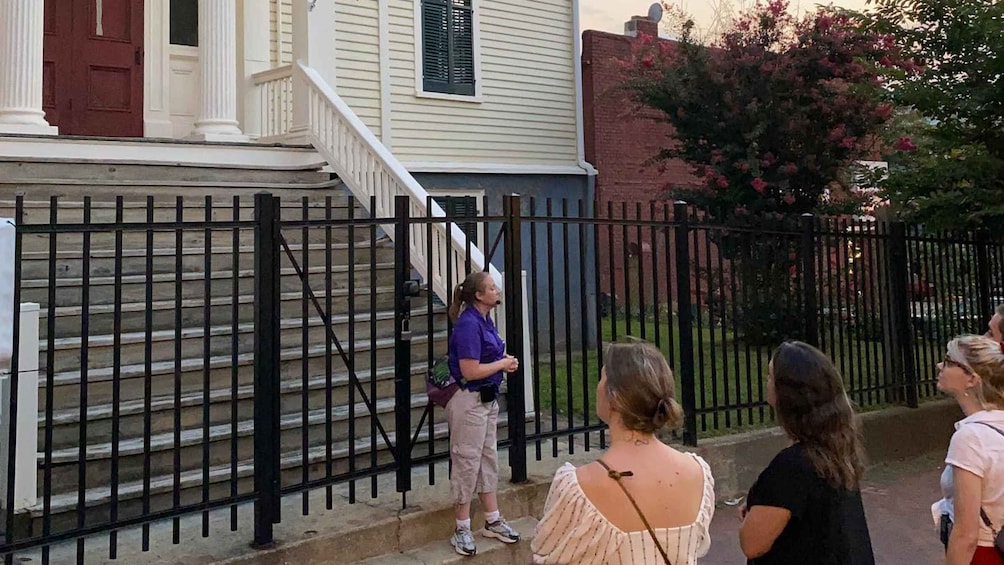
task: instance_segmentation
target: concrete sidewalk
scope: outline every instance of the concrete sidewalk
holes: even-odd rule
[[[877,565],[932,565],[944,563],[944,552],[933,525],[930,513],[930,505],[940,497],[939,478],[943,465],[943,454],[934,453],[922,457],[878,465],[869,469],[862,489],[867,518]],[[708,556],[698,562],[702,565],[740,565],[746,563],[738,543],[738,510],[719,503],[712,525],[712,546]]]

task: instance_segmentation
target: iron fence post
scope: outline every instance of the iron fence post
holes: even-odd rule
[[[814,346],[819,346],[818,310],[816,294],[815,243],[815,217],[811,214],[806,213],[801,216],[802,229],[801,246],[802,296],[805,320],[805,341]]]
[[[254,289],[255,293],[254,336],[255,345],[254,368],[254,487],[256,496],[254,504],[254,547],[260,549],[274,547],[273,524],[279,522],[281,489],[280,476],[280,350],[281,346],[279,321],[281,313],[279,254],[280,250],[279,236],[280,200],[268,193],[257,193],[255,197]]]
[[[979,229],[976,233],[976,260],[978,289],[977,290],[980,310],[977,314],[980,324],[979,328],[971,328],[971,331],[983,331],[993,313],[993,302],[991,284],[991,269],[989,253],[990,237],[987,229]]]
[[[519,195],[505,195],[503,200],[504,230],[504,248],[506,347],[509,354],[521,361],[518,370],[507,375],[507,393],[508,427],[511,443],[509,450],[509,457],[513,483],[521,483],[527,481],[526,436],[526,415],[524,381],[524,372],[526,365],[525,354],[523,346],[522,275],[521,205]]]
[[[917,407],[919,401],[918,378],[913,348],[914,344],[909,293],[909,275],[906,234],[906,226],[902,221],[890,223],[889,282],[889,292],[891,300],[892,328],[894,359],[894,365],[897,369],[896,376],[903,395],[899,400],[905,400],[909,407]]]
[[[396,479],[396,492],[405,493],[411,490],[411,354],[412,338],[410,328],[411,295],[410,284],[411,265],[410,256],[410,200],[408,196],[399,195],[395,197],[395,327],[394,331],[395,345],[395,416],[396,436],[395,447]]]
[[[689,227],[688,206],[686,202],[679,201],[674,204],[677,297],[679,348],[679,365],[682,393],[682,403],[684,411],[684,429],[683,440],[685,445],[697,446],[696,388],[693,331],[693,316],[691,300],[691,279],[689,245]]]

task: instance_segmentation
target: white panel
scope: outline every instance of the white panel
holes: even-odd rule
[[[185,137],[191,133],[199,112],[200,74],[197,48],[178,46],[171,46],[170,65],[170,112],[173,136],[177,138]]]
[[[15,229],[13,220],[9,218],[0,218],[0,372],[9,370],[13,349],[13,329],[14,325],[13,314],[15,250]]]

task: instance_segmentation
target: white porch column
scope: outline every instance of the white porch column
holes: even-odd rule
[[[58,129],[49,125],[42,110],[44,3],[37,0],[0,0],[0,133],[18,133],[56,135]]]
[[[237,75],[236,0],[199,0],[199,49],[202,84],[200,117],[195,124],[192,139],[208,141],[248,141],[247,137],[241,132],[237,118]]]

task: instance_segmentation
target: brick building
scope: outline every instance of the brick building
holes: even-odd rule
[[[659,112],[639,110],[620,87],[623,83],[622,62],[630,60],[633,45],[642,34],[658,37],[658,25],[641,16],[635,16],[624,26],[628,32],[623,35],[591,30],[583,32],[582,64],[585,157],[598,171],[595,186],[596,213],[601,217],[607,216],[649,219],[653,209],[657,218],[672,216],[672,202],[667,200],[666,189],[669,185],[691,185],[699,183],[682,160],[669,162],[662,166],[647,164],[672,137],[672,127],[659,119]],[[673,246],[671,232],[610,226],[600,229],[599,250],[608,262],[601,266],[600,283],[602,293],[615,295],[618,303],[637,303],[643,293],[646,305],[651,305],[657,291],[660,304],[668,303],[666,296],[675,286],[671,272],[671,259],[665,248],[667,236]],[[699,258],[705,255],[707,246],[700,244],[693,251]]]

